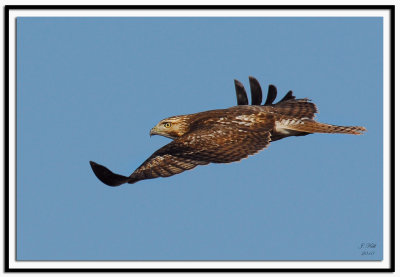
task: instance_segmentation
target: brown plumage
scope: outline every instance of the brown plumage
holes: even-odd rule
[[[317,111],[316,106],[307,99],[295,99],[290,90],[279,103],[271,104],[276,96],[276,87],[270,86],[266,104],[261,105],[262,96],[261,87],[255,78],[250,77],[253,105],[248,105],[248,100],[244,87],[239,81],[235,80],[238,105],[227,109],[212,110],[193,114],[169,117],[161,121],[150,131],[150,135],[161,135],[173,139],[173,141],[156,151],[145,161],[128,177],[113,173],[105,167],[94,162],[89,162],[96,176],[107,185],[116,186],[126,183],[134,183],[140,180],[171,176],[193,168],[197,166],[212,163],[228,163],[240,160],[254,154],[268,146],[271,141],[275,141],[290,136],[302,136],[314,133],[327,133],[360,134],[367,129],[363,127],[353,126],[348,127],[319,123],[313,120]]]

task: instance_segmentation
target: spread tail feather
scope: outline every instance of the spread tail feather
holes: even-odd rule
[[[357,135],[364,134],[362,133],[367,129],[361,126],[340,126],[322,123],[317,122],[313,120],[302,120],[296,124],[285,126],[285,128],[292,130],[309,133],[331,133],[352,134]]]
[[[131,181],[131,178],[117,174],[114,173],[105,167],[90,160],[90,164],[93,171],[97,178],[105,184],[111,186],[118,186],[128,182]]]

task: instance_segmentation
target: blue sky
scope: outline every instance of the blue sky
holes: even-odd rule
[[[17,18],[17,260],[381,260],[382,253],[382,18],[26,18]],[[309,97],[319,108],[318,121],[332,124],[365,126],[369,131],[362,136],[316,134],[273,142],[267,149],[238,163],[201,166],[173,177],[148,180],[113,188],[102,184],[91,171],[89,160],[103,164],[115,172],[128,175],[156,150],[171,141],[163,137],[149,137],[149,130],[165,117],[233,106],[236,102],[233,79],[241,80],[249,93],[248,75],[257,77],[266,94],[268,83],[278,87],[278,99],[291,89],[298,98]],[[361,243],[376,243],[373,255],[362,255]]]

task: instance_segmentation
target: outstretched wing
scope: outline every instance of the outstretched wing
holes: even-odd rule
[[[266,128],[255,129],[248,126],[243,126],[235,123],[229,124],[226,123],[208,128],[205,126],[176,139],[158,150],[154,153],[145,161],[128,177],[114,173],[105,167],[96,163],[91,161],[90,164],[96,176],[104,183],[110,186],[118,186],[124,183],[134,183],[140,180],[171,176],[193,168],[199,165],[204,165],[210,163],[227,163],[238,161],[267,147],[271,139],[270,134],[273,127],[273,121],[265,124]]]
[[[181,137],[164,146],[158,150],[152,155],[129,176],[129,183],[133,183],[141,180],[174,175],[193,168],[198,165],[204,165],[210,163],[228,163],[240,160],[248,156],[256,153],[266,147],[270,141],[270,130],[251,131],[249,128],[237,128],[236,124],[234,127],[224,126],[215,126],[209,129],[205,128],[199,129]]]

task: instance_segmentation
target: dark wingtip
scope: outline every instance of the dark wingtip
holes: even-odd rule
[[[239,81],[235,79],[234,78],[235,90],[236,90],[237,102],[238,105],[248,105],[248,100],[247,96],[246,91],[242,83]]]
[[[249,76],[250,87],[251,91],[252,99],[252,105],[261,105],[262,99],[262,89],[257,79],[252,76]]]
[[[105,184],[109,186],[118,186],[122,184],[127,183],[130,179],[127,177],[120,175],[114,173],[105,167],[92,161],[90,161],[90,165],[93,171],[97,178]]]
[[[281,102],[289,100],[294,99],[297,97],[293,96],[293,93],[291,89],[278,103],[282,103]]]
[[[272,105],[274,100],[276,99],[277,93],[277,88],[273,85],[269,85],[267,98],[264,104],[264,106],[268,105]]]

